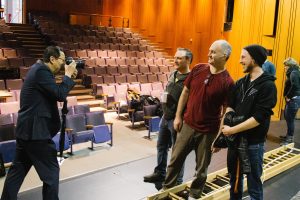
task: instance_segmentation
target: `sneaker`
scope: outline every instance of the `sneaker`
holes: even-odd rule
[[[149,175],[145,176],[144,177],[144,182],[155,183],[159,182],[163,182],[165,179],[165,177],[160,174],[159,174],[155,172]]]
[[[286,139],[283,140],[280,144],[281,146],[291,144],[289,143],[293,143],[293,136],[287,136]]]

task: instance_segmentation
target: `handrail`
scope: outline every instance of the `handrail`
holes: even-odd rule
[[[98,14],[84,13],[74,12],[70,12],[69,14],[70,18],[72,15],[75,16],[88,16],[89,18],[90,25],[99,25],[97,24],[93,24],[92,21],[93,17],[108,18],[106,17],[110,18],[108,20],[108,26],[112,26],[113,20],[114,19],[121,19],[122,21],[122,25],[123,29],[124,27],[128,28],[129,26],[129,18],[121,16],[104,15]],[[126,27],[125,25],[125,21],[127,21]]]

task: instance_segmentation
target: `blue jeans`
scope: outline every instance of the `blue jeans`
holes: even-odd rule
[[[293,136],[294,134],[294,120],[298,110],[300,106],[300,96],[298,96],[292,99],[288,102],[286,104],[285,108],[284,115],[287,125],[287,136]]]
[[[262,174],[263,170],[263,162],[264,146],[264,143],[249,145],[248,150],[248,151],[251,168],[251,173],[247,174],[247,180],[248,192],[251,200],[263,200],[263,186],[262,182],[260,178]],[[238,176],[239,174],[238,181],[236,191],[235,190],[235,186],[237,175],[237,162],[231,162],[229,163],[228,164],[228,170],[230,177],[230,186],[231,184],[230,193],[230,200],[240,200],[242,199],[243,189],[243,176],[239,171]],[[228,149],[228,153],[231,151],[235,151],[232,149]]]
[[[159,174],[165,177],[166,175],[166,171],[168,156],[168,150],[175,144],[176,138],[176,132],[173,127],[173,119],[171,120],[167,120],[163,117],[162,116],[159,127],[159,131],[157,143],[157,166],[156,166],[154,171]],[[184,167],[183,167],[178,178],[177,183],[180,184],[183,182],[183,177]]]

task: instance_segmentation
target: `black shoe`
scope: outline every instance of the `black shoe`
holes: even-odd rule
[[[159,182],[163,182],[165,178],[165,177],[159,174],[154,172],[155,173],[149,174],[151,175],[144,176],[144,182],[155,183]]]

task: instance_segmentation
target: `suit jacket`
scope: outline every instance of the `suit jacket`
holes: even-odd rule
[[[43,62],[38,62],[33,65],[30,70],[27,74],[21,91],[20,100],[20,109],[18,113],[18,118],[16,130],[16,138],[27,140],[41,140],[50,139],[57,134],[60,128],[60,118],[57,105],[57,101],[65,101],[68,94],[75,84],[71,78],[64,76],[61,84],[57,85],[55,81],[55,77],[47,66]]]

